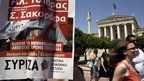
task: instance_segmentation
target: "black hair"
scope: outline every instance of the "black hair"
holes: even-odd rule
[[[131,34],[126,37],[126,41],[131,42],[130,38],[132,37],[136,37],[137,36]]]

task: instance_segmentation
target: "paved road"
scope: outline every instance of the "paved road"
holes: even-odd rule
[[[85,80],[88,81],[90,81],[90,68],[84,66],[80,66],[84,71]],[[104,78],[100,78],[99,81],[108,81]],[[95,79],[91,80],[94,81],[94,80]]]
[[[85,80],[88,81],[90,81],[90,75],[88,71],[84,71]],[[100,78],[99,81],[108,81],[104,78]],[[96,81],[94,79],[91,81]]]

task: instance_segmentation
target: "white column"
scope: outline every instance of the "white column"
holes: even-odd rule
[[[120,28],[118,24],[117,26],[117,31],[118,39],[122,38],[120,36]]]
[[[92,22],[88,21],[88,34],[91,34],[91,23]]]
[[[91,14],[92,13],[88,12],[88,18],[87,16],[88,26],[88,34],[91,34]]]
[[[134,33],[135,29],[133,22],[132,25],[132,34],[135,35],[135,31]]]
[[[111,37],[110,37],[112,41],[113,39],[113,27],[111,25],[110,29]]]
[[[98,31],[98,36],[101,37],[101,28],[99,26]]]
[[[124,25],[124,30],[125,38],[126,38],[128,34],[127,31],[127,27],[125,23]]]
[[[105,26],[104,29],[104,37],[107,37],[107,31]]]

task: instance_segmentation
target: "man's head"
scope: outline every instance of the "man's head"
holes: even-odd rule
[[[134,35],[129,35],[126,37],[126,41],[128,41],[128,42],[137,44],[137,37]]]
[[[134,35],[129,35],[126,37],[126,41],[130,43],[134,43],[136,48],[137,48],[139,48],[137,41],[137,37]],[[138,49],[136,51],[137,54],[139,54],[139,53]]]

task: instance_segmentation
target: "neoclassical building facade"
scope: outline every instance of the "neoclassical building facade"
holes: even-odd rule
[[[138,24],[134,16],[130,16],[118,15],[112,15],[108,17],[103,19],[96,22],[97,24],[98,29],[98,33],[99,37],[107,37],[111,39],[111,40],[116,39],[125,39],[126,36],[130,34],[132,34],[136,35],[136,33],[139,28]]]

